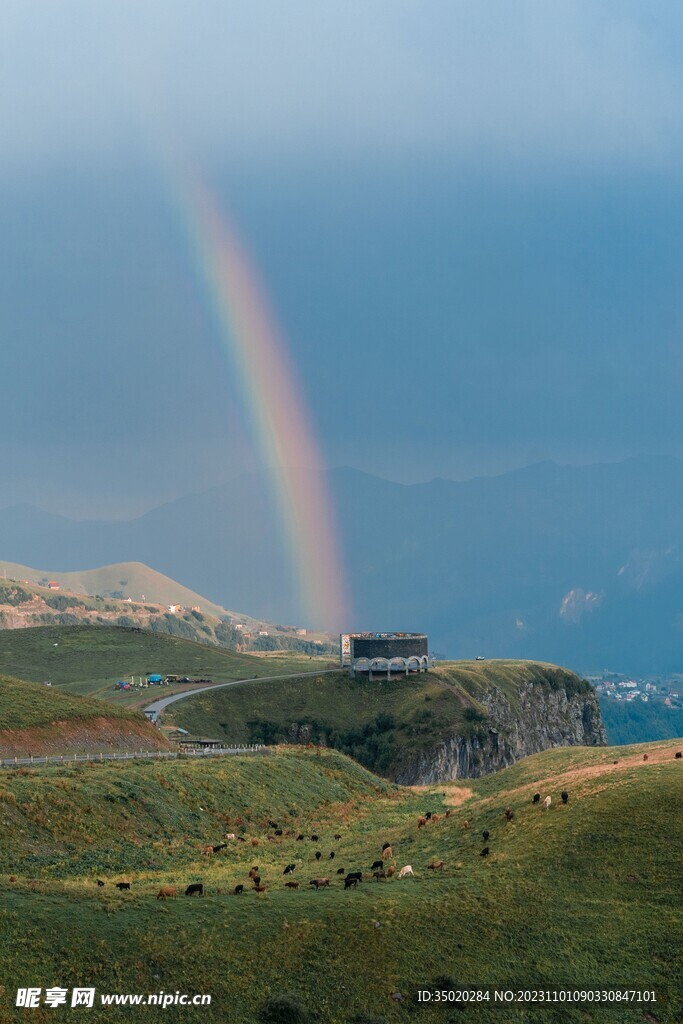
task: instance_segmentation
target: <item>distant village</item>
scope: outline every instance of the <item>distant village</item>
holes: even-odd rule
[[[652,701],[671,709],[681,709],[683,705],[682,695],[683,689],[680,678],[651,680],[628,678],[617,673],[607,673],[599,677],[587,677],[601,697],[607,698],[619,702],[628,703],[638,701],[645,703]]]

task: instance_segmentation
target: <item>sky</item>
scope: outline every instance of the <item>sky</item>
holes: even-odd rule
[[[415,0],[248,2],[6,0],[0,42],[0,364],[4,429],[0,434],[1,507],[27,501],[66,515],[120,518],[263,467],[234,363],[223,345],[175,193],[170,155],[191,165],[231,218],[259,275],[297,374],[325,467],[348,465],[402,482],[492,474],[546,459],[577,463],[620,459],[640,452],[683,455],[683,230],[683,72],[676,47],[683,25],[680,3]]]

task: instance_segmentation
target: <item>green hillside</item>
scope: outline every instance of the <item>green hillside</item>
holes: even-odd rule
[[[310,659],[284,653],[272,659],[241,654],[167,635],[126,628],[87,626],[56,626],[0,631],[0,673],[41,683],[46,680],[68,692],[93,694],[113,701],[128,702],[141,696],[116,693],[114,687],[115,680],[144,676],[150,672],[224,681],[246,677],[267,675],[310,668]],[[164,687],[164,695],[174,691]]]
[[[422,752],[430,751],[441,738],[454,735],[474,736],[486,731],[486,715],[478,699],[493,686],[500,688],[515,709],[522,683],[565,689],[568,695],[591,692],[590,685],[569,671],[542,663],[507,661],[445,663],[433,672],[387,680],[382,679],[352,678],[345,672],[289,680],[285,683],[263,683],[257,688],[250,687],[220,690],[183,701],[168,709],[167,718],[194,733],[217,735],[233,742],[285,742],[293,739],[293,722],[298,731],[294,738],[333,746],[381,774],[390,770],[395,778],[403,765]]]
[[[56,581],[62,589],[75,594],[118,598],[163,605],[178,604],[191,607],[196,606],[206,613],[219,618],[227,614],[237,615],[206,599],[161,573],[140,562],[128,562],[109,565],[94,569],[68,572],[56,572],[33,568],[14,563],[0,561],[0,573],[17,581],[24,581],[45,586],[50,579]]]
[[[99,993],[156,992],[210,993],[213,1002],[195,1015],[208,1022],[252,1024],[265,1019],[340,1024],[362,1021],[487,1022],[652,1022],[679,1024],[683,1014],[679,950],[682,828],[680,763],[670,742],[629,749],[560,749],[546,752],[480,781],[412,790],[383,782],[337,752],[284,747],[268,755],[201,762],[138,762],[10,771],[0,776],[0,899],[0,998],[7,1007],[18,985],[95,985]],[[546,1007],[475,1004],[464,1007],[417,1004],[417,989],[476,986],[507,988],[608,988],[655,990],[656,1004]],[[374,882],[369,867],[389,841],[398,867],[411,864],[415,877]],[[265,1002],[292,992],[304,1008],[299,1015],[260,1017]],[[226,831],[247,838],[210,857],[201,854],[204,843],[218,843]],[[346,892],[336,867],[365,871],[364,883]],[[299,890],[285,889],[283,867],[296,862]],[[247,873],[256,864],[267,892],[254,895]],[[203,899],[182,896],[186,884],[202,881],[207,889]],[[530,801],[537,788],[554,799],[548,812]],[[157,901],[159,886],[177,885],[178,900]],[[149,1009],[119,1011],[125,1020],[148,1021]],[[112,1012],[100,1007],[89,1011],[88,1021],[111,1021]],[[418,814],[441,811],[441,819],[418,829]],[[329,875],[331,887],[315,892],[308,881]],[[169,1020],[195,1020],[190,1011],[168,1009]],[[435,857],[446,862],[442,872],[427,869]],[[486,828],[490,857],[479,857]],[[118,892],[113,882],[130,881],[131,892]],[[61,1019],[77,1020],[79,1011],[60,1010]],[[285,833],[271,843],[274,821]],[[563,788],[571,795],[566,807],[558,797]],[[297,842],[299,832],[320,840]],[[238,882],[248,891],[231,895]]]
[[[138,720],[140,716],[134,712],[82,696],[76,696],[57,691],[55,687],[50,688],[21,680],[0,676],[0,730],[9,729],[15,730],[47,725],[56,722],[75,719],[83,721],[105,715],[109,718]]]

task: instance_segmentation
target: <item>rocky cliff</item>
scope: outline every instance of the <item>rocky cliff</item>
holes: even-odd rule
[[[567,690],[531,680],[520,685],[515,708],[499,687],[493,687],[478,698],[487,715],[476,727],[464,729],[438,742],[433,749],[415,754],[395,772],[388,773],[400,784],[427,784],[464,778],[476,778],[510,765],[521,758],[553,747],[577,745],[598,746],[607,742],[597,697],[593,690],[568,695]]]

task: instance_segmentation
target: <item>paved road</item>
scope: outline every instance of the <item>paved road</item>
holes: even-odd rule
[[[268,676],[261,676],[256,679],[252,677],[233,681],[205,686],[185,691],[161,698],[144,708],[145,714],[157,720],[161,712],[173,702],[205,692],[227,687],[251,683],[289,679],[304,676],[316,676],[338,672],[340,669],[329,669],[309,672],[290,673],[282,675]]]

